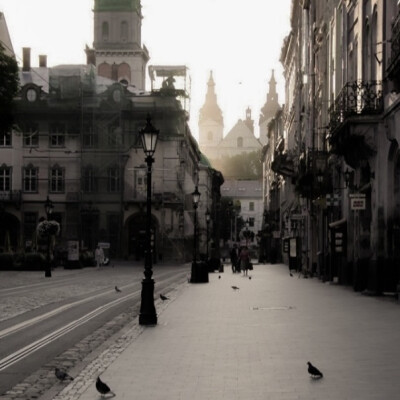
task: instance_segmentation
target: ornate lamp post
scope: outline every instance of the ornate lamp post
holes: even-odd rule
[[[192,197],[194,212],[194,237],[193,254],[193,258],[191,274],[191,283],[195,283],[199,281],[199,278],[197,262],[197,210],[200,197],[200,193],[198,190],[198,188],[196,184],[194,192],[192,193]]]
[[[139,131],[142,141],[143,150],[146,156],[147,170],[147,190],[146,213],[146,244],[145,255],[144,278],[142,281],[141,304],[139,319],[139,325],[157,325],[157,316],[154,303],[154,281],[152,278],[153,273],[152,268],[152,256],[151,233],[151,193],[152,165],[154,161],[153,157],[156,147],[159,134],[159,130],[155,129],[151,122],[150,116],[148,114],[146,126]]]
[[[249,225],[249,220],[247,219],[245,224],[246,228],[245,232],[244,230],[244,235],[246,239],[246,247],[248,247],[248,240],[250,236]]]
[[[207,239],[206,246],[206,260],[208,263],[209,255],[209,229],[210,217],[210,213],[208,209],[207,210],[205,214],[206,220],[206,241]]]
[[[50,247],[51,239],[51,234],[52,233],[48,232],[47,237],[47,251],[45,277],[50,277],[52,276],[51,271]],[[49,199],[48,195],[46,201],[44,205],[46,214],[46,218],[48,222],[49,221],[54,207],[53,202]]]

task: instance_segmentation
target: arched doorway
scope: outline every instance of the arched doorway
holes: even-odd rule
[[[17,217],[9,213],[2,211],[0,214],[0,251],[5,253],[17,250],[19,242],[20,232],[20,222]]]
[[[133,215],[128,219],[126,223],[128,236],[128,257],[138,261],[144,259],[144,255],[146,246],[146,213],[138,213]],[[158,257],[158,234],[159,232],[157,219],[152,215],[151,228],[151,240],[153,251],[153,262],[156,262]]]

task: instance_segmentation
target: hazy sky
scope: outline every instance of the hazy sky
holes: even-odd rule
[[[148,48],[151,58],[148,65],[187,65],[191,78],[191,95],[190,124],[193,135],[198,139],[198,122],[199,110],[204,103],[209,75],[212,69],[216,87],[217,98],[224,117],[224,135],[230,130],[239,119],[244,119],[246,107],[250,106],[258,137],[258,120],[260,109],[265,104],[271,70],[275,69],[280,103],[284,103],[282,69],[279,59],[283,39],[289,32],[290,10],[291,0],[142,0],[142,43]],[[84,50],[86,44],[93,46],[93,0],[0,0],[0,9],[5,15],[10,34],[17,57],[21,59],[22,47],[32,47],[32,66],[38,66],[38,54],[48,54],[48,67],[60,64],[81,64],[87,62]]]

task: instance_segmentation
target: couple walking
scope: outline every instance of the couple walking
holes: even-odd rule
[[[244,246],[240,249],[238,249],[236,244],[234,244],[230,254],[231,261],[232,267],[232,271],[233,273],[243,271],[243,274],[246,275],[248,274],[248,269],[252,269],[250,259],[250,255],[247,246]]]

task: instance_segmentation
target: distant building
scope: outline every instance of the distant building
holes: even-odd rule
[[[241,217],[244,222],[248,221],[249,225],[249,230],[254,233],[254,237],[253,241],[255,242],[257,233],[261,230],[262,225],[263,211],[262,182],[258,180],[226,180],[221,187],[221,193],[222,197],[228,197],[232,200],[234,204],[240,204],[240,213],[235,217],[240,217]],[[232,227],[231,231],[236,233],[233,237],[239,236],[244,241],[243,232],[237,232],[237,223],[236,218],[231,221]]]
[[[245,153],[260,151],[267,141],[267,130],[268,124],[274,116],[277,111],[281,108],[278,102],[278,95],[276,91],[276,82],[274,76],[274,71],[272,71],[271,78],[269,82],[269,91],[267,95],[267,100],[261,110],[259,120],[260,138],[256,138],[254,128],[254,121],[252,118],[250,107],[246,109],[246,115],[244,120],[240,119],[225,136],[223,135],[224,125],[222,112],[217,102],[217,97],[215,91],[215,83],[211,72],[209,79],[205,102],[200,111],[199,124],[199,144],[201,149],[211,160],[226,157],[230,157]]]
[[[267,94],[266,102],[261,109],[259,119],[259,138],[260,142],[264,145],[268,143],[268,125],[274,117],[278,111],[282,109],[278,101],[278,94],[276,90],[276,81],[274,75],[274,71],[273,69],[269,83],[269,90]]]
[[[212,73],[210,71],[210,77],[208,81],[208,88],[204,105],[200,110],[199,117],[199,143],[201,150],[210,158],[214,158],[216,147],[220,144],[223,139],[223,133],[224,125],[222,112],[217,102],[217,97],[215,91],[215,84]]]

